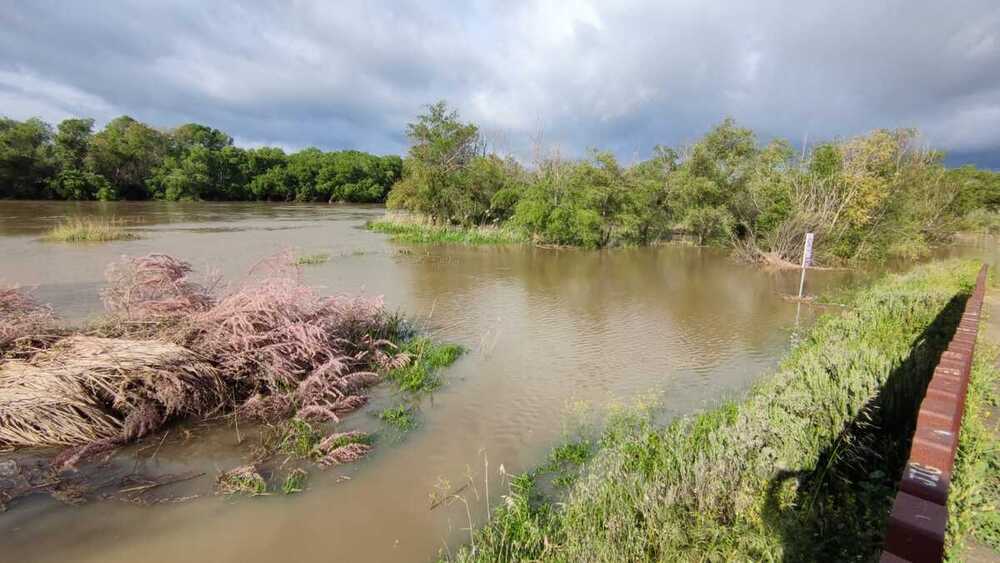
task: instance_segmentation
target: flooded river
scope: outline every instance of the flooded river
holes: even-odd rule
[[[781,299],[798,289],[798,272],[768,272],[735,262],[719,251],[681,246],[600,251],[554,250],[525,247],[406,246],[364,230],[364,221],[382,215],[381,208],[251,204],[172,204],[150,203],[83,204],[0,201],[0,280],[37,286],[36,295],[69,320],[79,321],[102,311],[98,294],[106,265],[123,254],[168,253],[235,279],[261,258],[289,249],[304,254],[329,253],[329,262],[304,268],[306,279],[326,292],[381,294],[388,304],[435,331],[437,338],[461,343],[470,351],[444,372],[445,386],[419,406],[420,427],[399,439],[380,439],[372,456],[348,467],[312,472],[307,492],[289,497],[229,498],[208,495],[186,503],[146,506],[104,501],[71,507],[41,496],[21,501],[0,517],[0,558],[4,561],[238,561],[242,563],[286,561],[425,561],[468,540],[469,517],[462,502],[430,510],[430,496],[443,480],[458,488],[470,471],[484,494],[483,472],[490,473],[492,505],[498,503],[497,468],[513,473],[537,465],[560,437],[568,406],[580,402],[601,406],[655,393],[666,417],[691,412],[741,391],[775,364],[789,345],[796,323],[809,324],[813,311]],[[241,461],[234,428],[221,427],[188,444],[175,434],[149,464],[161,472],[205,471],[207,475],[190,488],[209,492],[215,475]],[[50,243],[39,240],[44,230],[68,214],[108,214],[130,222],[142,239],[101,244]],[[378,428],[372,412],[399,400],[383,388],[368,407],[343,420],[343,428]],[[861,273],[832,271],[810,273],[806,289],[813,293],[859,280]],[[485,494],[477,500],[471,488],[465,491],[474,523],[486,515]],[[989,252],[995,261],[995,247],[973,242],[951,253]]]

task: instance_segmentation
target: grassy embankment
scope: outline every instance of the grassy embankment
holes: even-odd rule
[[[126,229],[123,221],[112,218],[71,218],[63,221],[45,234],[44,239],[48,241],[59,242],[103,242],[119,240],[131,240],[139,238],[136,234],[130,232]]]
[[[474,227],[444,226],[388,213],[383,219],[369,222],[367,226],[370,230],[390,235],[393,241],[420,244],[430,244],[443,243],[473,245],[508,244],[521,244],[529,242],[529,238],[521,232],[511,226],[497,227],[478,226]]]
[[[1000,552],[1000,426],[997,419],[1000,413],[1000,371],[997,367],[998,349],[996,343],[985,343],[981,337],[977,346],[961,431],[954,478],[948,500],[949,526],[946,542],[946,561],[964,561],[967,550],[974,541]]]
[[[866,560],[877,554],[899,474],[906,459],[917,405],[937,359],[952,334],[974,276],[975,264],[949,262],[924,266],[905,276],[893,276],[855,294],[846,312],[821,318],[806,340],[789,353],[776,372],[754,387],[742,401],[727,403],[658,428],[647,412],[625,412],[614,417],[600,436],[559,447],[544,468],[512,479],[510,495],[468,546],[455,556],[460,560],[501,561],[524,560],[587,561]],[[552,472],[567,491],[557,499],[540,493]]]

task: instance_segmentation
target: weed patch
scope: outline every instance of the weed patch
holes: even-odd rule
[[[102,242],[120,240],[131,240],[139,238],[137,235],[126,230],[123,221],[116,219],[88,219],[75,218],[65,220],[48,231],[44,237],[46,241],[61,242]]]
[[[443,368],[449,366],[464,353],[464,348],[459,345],[451,344],[438,344],[425,337],[418,337],[407,341],[400,350],[410,356],[411,360],[409,364],[389,371],[386,377],[391,381],[395,382],[401,390],[413,393],[429,392],[439,388],[442,383],[439,372]]]
[[[217,480],[217,488],[220,493],[228,495],[235,494],[240,494],[252,496],[262,495],[267,493],[267,484],[265,479],[258,471],[256,466],[252,465],[246,465],[228,471],[221,474]]]
[[[303,491],[309,474],[304,470],[300,468],[296,468],[288,473],[282,485],[282,492],[286,495],[294,494]]]
[[[295,259],[295,264],[300,266],[313,265],[317,265],[325,263],[330,260],[330,255],[327,253],[315,253],[317,254],[302,255]]]
[[[417,427],[417,422],[413,408],[401,404],[394,407],[387,408],[377,414],[378,418],[390,426],[404,433]]]
[[[482,226],[463,228],[464,227],[434,225],[420,222],[410,221],[390,217],[385,219],[370,222],[367,226],[370,230],[390,235],[393,241],[418,244],[430,244],[443,243],[473,245],[487,245],[520,244],[529,242],[529,238],[517,229],[509,226],[501,227],[492,227]]]

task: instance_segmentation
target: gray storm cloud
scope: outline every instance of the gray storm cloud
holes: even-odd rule
[[[864,132],[879,127],[918,126],[930,145],[951,152],[951,160],[1000,167],[1000,4],[992,0],[955,3],[902,1],[815,3],[787,2],[473,2],[245,3],[233,7],[214,2],[130,3],[80,2],[0,1],[0,113],[18,119],[38,115],[52,122],[71,115],[89,115],[102,121],[124,113],[163,127],[194,120],[224,129],[244,144],[276,144],[288,147],[357,148],[381,153],[405,150],[404,125],[424,104],[444,98],[516,153],[526,151],[532,136],[542,131],[546,140],[575,155],[589,147],[610,148],[622,156],[646,155],[654,145],[688,143],[728,115],[763,136],[814,141]]]

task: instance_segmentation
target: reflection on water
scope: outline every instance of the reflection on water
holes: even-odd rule
[[[184,504],[150,507],[104,503],[70,508],[39,498],[0,516],[0,552],[10,561],[231,561],[324,560],[423,561],[467,538],[467,519],[463,505],[429,510],[429,495],[440,477],[459,484],[469,468],[482,474],[484,453],[494,469],[502,463],[509,473],[536,465],[559,436],[565,405],[578,400],[600,405],[653,392],[660,396],[667,416],[690,412],[742,390],[774,364],[786,349],[797,320],[805,325],[813,318],[813,308],[784,301],[781,296],[798,292],[798,272],[770,273],[735,262],[719,251],[678,246],[603,251],[403,246],[362,229],[363,222],[382,213],[381,208],[310,205],[128,203],[98,204],[0,202],[0,279],[37,286],[37,294],[69,319],[78,320],[100,312],[98,295],[105,266],[120,255],[166,252],[191,261],[198,269],[215,268],[232,280],[263,257],[291,248],[305,254],[328,253],[330,262],[305,268],[307,280],[329,292],[384,294],[388,305],[418,319],[445,339],[461,342],[472,351],[446,372],[447,386],[421,407],[422,426],[398,444],[382,443],[370,459],[338,471],[314,472],[307,494],[289,498],[239,499],[205,498]],[[143,239],[96,245],[66,245],[39,241],[44,229],[68,214],[116,216],[140,229]],[[221,428],[192,444],[165,447],[153,464],[166,472],[197,468],[210,477],[237,462],[233,429]],[[859,279],[862,274],[846,271],[810,272],[806,290],[813,293]],[[350,416],[343,424],[354,427],[372,426],[370,411],[392,403],[391,391],[384,389],[368,411]],[[996,256],[996,247],[977,239],[945,252]],[[485,517],[485,504],[471,506],[476,522]]]

